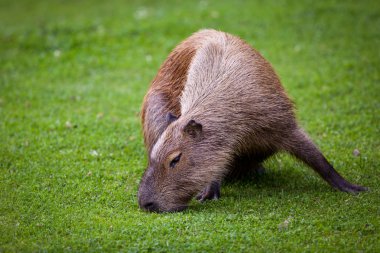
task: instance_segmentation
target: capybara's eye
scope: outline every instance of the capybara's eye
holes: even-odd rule
[[[175,157],[170,163],[170,168],[174,168],[175,166],[180,160],[182,153],[181,153]]]

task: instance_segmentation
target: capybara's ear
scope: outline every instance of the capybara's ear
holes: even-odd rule
[[[167,123],[168,125],[177,120],[178,118],[178,117],[174,115],[170,112],[167,114],[166,120],[167,118]]]
[[[190,120],[184,128],[185,135],[186,134],[188,134],[191,138],[199,140],[202,136],[202,125],[194,120]]]

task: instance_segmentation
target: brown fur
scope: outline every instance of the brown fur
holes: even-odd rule
[[[169,112],[176,116],[180,116],[180,96],[187,78],[187,72],[191,61],[196,51],[205,39],[210,35],[210,31],[201,31],[179,44],[169,55],[160,68],[157,75],[152,82],[150,88],[144,98],[141,116],[144,134],[144,141],[149,153],[155,142],[167,126],[166,116]]]
[[[142,110],[142,120],[145,144],[149,155],[149,165],[143,176],[139,190],[139,204],[144,209],[152,211],[174,211],[183,210],[188,202],[196,193],[201,192],[199,199],[203,200],[219,197],[220,182],[226,174],[234,170],[250,169],[244,167],[260,167],[261,162],[276,152],[283,150],[288,152],[303,161],[317,172],[332,186],[343,191],[356,192],[365,188],[350,184],[337,173],[298,125],[295,119],[292,104],[281,85],[279,79],[268,62],[256,51],[239,38],[225,33],[212,30],[203,30],[196,33],[177,46],[162,65],[147,94],[144,99]]]

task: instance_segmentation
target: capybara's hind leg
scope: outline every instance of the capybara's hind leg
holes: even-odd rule
[[[293,134],[292,139],[287,140],[284,145],[284,149],[291,153],[296,157],[304,162],[312,168],[328,183],[333,187],[341,191],[352,193],[356,193],[358,192],[367,190],[368,188],[357,185],[351,183],[344,179],[333,167],[326,159],[323,155],[308,137],[304,131],[300,129],[296,129]]]

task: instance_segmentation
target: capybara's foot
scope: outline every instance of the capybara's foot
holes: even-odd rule
[[[370,190],[366,187],[365,187],[358,185],[353,184],[347,181],[343,178],[334,178],[330,181],[332,182],[328,181],[332,186],[338,190],[349,193],[356,194],[360,192]]]
[[[220,197],[220,183],[215,181],[210,184],[200,193],[196,196],[196,199],[201,202],[208,200],[219,199]]]

